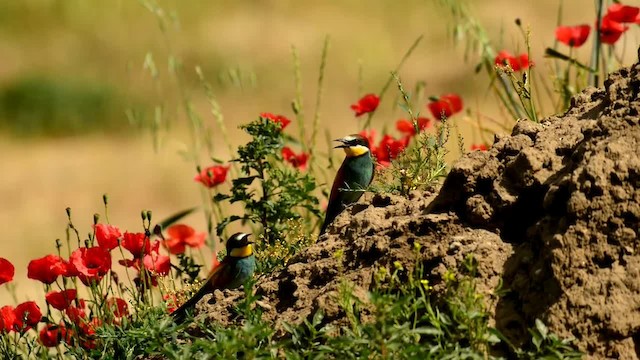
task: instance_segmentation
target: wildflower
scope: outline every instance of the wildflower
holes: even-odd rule
[[[116,227],[111,225],[105,224],[95,224],[94,227],[95,235],[99,246],[105,249],[110,251],[118,246],[118,240],[121,236],[120,230]]]
[[[61,291],[52,291],[48,292],[45,296],[46,302],[54,308],[58,310],[64,310],[68,308],[77,297],[77,289],[68,289]]]
[[[174,311],[178,308],[178,299],[176,295],[177,294],[163,294],[163,299],[167,307],[167,309],[168,313],[172,313]]]
[[[396,129],[402,133],[409,136],[415,136],[417,132],[415,126],[411,121],[404,119],[400,119],[396,121]],[[431,127],[431,119],[420,117],[416,119],[419,131],[422,131],[430,127]]]
[[[102,325],[102,321],[98,318],[92,318],[89,322],[83,321],[79,324],[80,326],[81,337],[82,339],[80,344],[83,348],[87,350],[94,349],[96,345],[95,339],[96,329]]]
[[[600,28],[599,32],[601,41],[606,44],[610,44],[611,45],[615,44],[624,32],[628,30],[628,26],[624,25],[621,23],[613,20],[606,14],[602,19]]]
[[[359,99],[357,103],[351,105],[351,109],[355,111],[355,116],[358,117],[364,114],[374,112],[377,108],[381,99],[377,95],[373,94],[368,94]]]
[[[421,250],[422,246],[419,242],[415,241],[413,244],[413,247],[416,252],[419,252]]]
[[[225,182],[229,166],[218,165],[214,165],[202,170],[199,174],[194,177],[194,181],[200,182],[207,187],[210,188],[216,187],[216,186]]]
[[[15,323],[18,329],[25,331],[29,330],[31,327],[35,327],[42,319],[42,314],[37,304],[33,301],[27,301],[16,306],[14,311],[16,319]]]
[[[17,325],[17,320],[13,306],[7,305],[0,308],[0,333],[4,332],[7,333],[15,329],[16,323]]]
[[[86,304],[83,298],[76,301],[76,305],[69,306],[65,311],[70,321],[77,325],[79,325],[82,320],[86,317],[86,309],[85,311]]]
[[[441,96],[438,99],[434,100],[428,104],[428,107],[434,117],[439,120],[443,118],[447,118],[461,111],[463,107],[462,100],[460,96],[456,94],[446,94]]]
[[[152,252],[152,253],[144,256],[143,263],[146,269],[152,273],[152,275],[167,275],[170,270],[170,260],[169,256],[161,255],[156,252]]]
[[[182,224],[171,225],[167,230],[168,236],[162,244],[168,249],[171,254],[180,254],[185,252],[187,246],[194,248],[198,248],[205,244],[206,234],[205,232],[196,233],[195,229],[190,226]]]
[[[586,41],[589,35],[590,31],[590,26],[585,24],[581,25],[571,26],[560,26],[556,28],[555,36],[557,40],[571,47],[579,47],[583,45]]]
[[[394,261],[393,264],[395,268],[395,269],[399,270],[403,270],[403,267],[401,262],[399,261]]]
[[[433,287],[429,285],[429,281],[427,279],[423,279],[421,280],[420,281],[421,285],[427,290],[431,290]]]
[[[115,317],[123,317],[128,315],[128,305],[124,299],[113,297],[111,298],[107,299],[107,306],[111,311]]]
[[[59,256],[55,255],[48,255],[42,258],[36,259],[29,262],[28,267],[28,278],[40,281],[46,284],[52,284],[60,275],[65,276],[73,276],[77,274],[74,267]]]
[[[617,3],[613,3],[607,10],[605,17],[608,17],[610,20],[621,23],[629,23],[636,22],[637,17],[640,12],[640,8],[632,6],[625,5]]]
[[[6,259],[4,258],[0,258],[0,285],[12,281],[15,274],[15,268],[13,264]]]
[[[512,55],[509,51],[503,50],[499,52],[494,60],[494,63],[496,66],[503,67],[507,64],[514,71],[520,71],[528,68],[533,65],[529,60],[528,54],[524,53],[517,56]],[[436,118],[440,118],[437,115]]]
[[[309,159],[309,154],[303,152],[299,154],[295,154],[291,148],[285,146],[282,149],[282,155],[285,161],[291,164],[292,166],[301,170],[305,170],[307,165],[308,157]]]
[[[259,115],[263,118],[265,118],[271,120],[281,125],[281,130],[284,130],[291,122],[292,121],[282,115],[275,115],[271,113],[264,112]]]
[[[387,134],[381,140],[376,150],[375,155],[376,159],[380,165],[384,167],[389,166],[391,161],[399,156],[399,154],[403,152],[407,146],[409,141],[409,137],[405,137],[401,139],[396,139],[391,136]]]
[[[55,347],[63,340],[68,343],[70,342],[72,333],[71,330],[67,329],[63,323],[58,325],[52,324],[48,324],[40,331],[39,335],[39,339],[41,344],[46,347]]]
[[[136,257],[140,257],[145,254],[149,254],[151,250],[151,244],[148,237],[143,233],[132,233],[126,232],[123,236],[122,247],[123,247]]]
[[[110,252],[100,247],[96,246],[96,247],[76,249],[71,255],[70,259],[72,264],[74,265],[78,272],[78,276],[82,283],[88,286],[93,282],[99,282],[105,274],[107,274],[111,269],[112,264]]]
[[[488,146],[485,144],[474,144],[470,146],[471,151],[479,150],[480,151],[484,151],[488,150]]]

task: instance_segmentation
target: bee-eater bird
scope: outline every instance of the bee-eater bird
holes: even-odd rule
[[[252,277],[256,267],[256,260],[253,252],[252,241],[249,240],[249,234],[243,233],[236,233],[229,238],[226,243],[227,255],[221,263],[216,267],[212,271],[201,288],[186,302],[170,314],[177,323],[182,322],[189,309],[193,308],[204,295],[211,293],[216,289],[230,289],[237,288],[244,284],[248,279]]]
[[[333,140],[342,143],[334,148],[341,148],[345,151],[346,156],[335,177],[332,187],[327,208],[325,219],[320,232],[320,235],[324,234],[329,224],[349,205],[357,201],[362,195],[372,181],[374,173],[374,162],[370,150],[370,146],[368,140],[364,137],[357,134],[353,134],[340,139]]]

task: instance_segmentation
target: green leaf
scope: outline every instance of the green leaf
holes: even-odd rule
[[[427,335],[438,336],[443,334],[442,330],[432,327],[421,327],[413,330],[413,332],[420,334]]]
[[[544,323],[539,319],[535,319],[535,325],[537,330],[544,340],[545,339],[546,339],[548,335],[548,329]]]
[[[231,196],[226,194],[220,193],[219,193],[212,197],[214,202],[220,202],[230,198]]]
[[[233,186],[244,185],[249,185],[258,177],[256,176],[246,176],[248,177],[243,177],[234,179],[232,182]]]
[[[546,48],[545,51],[545,57],[548,57],[566,61],[587,71],[594,73],[596,72],[595,70],[562,53],[554,49],[550,48]]]
[[[225,227],[232,222],[240,220],[244,218],[244,217],[239,216],[235,215],[232,215],[232,216],[225,218],[217,225],[216,232],[219,237],[222,233]]]

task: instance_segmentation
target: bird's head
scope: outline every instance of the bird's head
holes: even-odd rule
[[[342,138],[333,140],[342,143],[334,148],[343,148],[347,157],[357,157],[365,154],[369,152],[370,148],[369,141],[364,137],[358,134],[353,134]]]
[[[250,256],[254,253],[252,247],[253,242],[249,240],[250,234],[242,233],[236,233],[230,237],[227,241],[226,246],[228,256],[238,258],[242,258]]]

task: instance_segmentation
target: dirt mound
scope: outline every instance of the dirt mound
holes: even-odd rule
[[[430,211],[455,211],[464,223],[501,234],[502,239],[514,245],[514,255],[507,261],[504,271],[505,287],[512,291],[498,302],[496,313],[497,327],[516,341],[525,339],[526,327],[536,317],[543,319],[553,331],[564,337],[575,337],[581,350],[594,356],[632,359],[640,356],[640,261],[638,235],[640,224],[640,126],[638,115],[640,108],[640,64],[613,74],[606,80],[604,89],[589,89],[573,99],[572,107],[564,116],[548,118],[539,125],[525,120],[518,123],[510,136],[498,139],[489,152],[475,152],[458,162],[448,177]]]
[[[371,196],[341,214],[329,228],[328,234],[311,246],[297,254],[283,270],[267,277],[258,278],[255,292],[263,297],[258,305],[262,307],[264,318],[274,322],[277,329],[282,329],[283,322],[297,324],[312,317],[319,309],[324,315],[323,323],[338,326],[346,323],[345,315],[339,304],[337,295],[344,284],[349,284],[354,294],[367,304],[367,292],[371,289],[375,274],[382,267],[392,273],[398,261],[405,271],[412,271],[418,263],[427,271],[429,280],[436,292],[442,290],[443,276],[447,270],[457,270],[462,267],[466,256],[472,253],[478,261],[476,275],[480,278],[478,290],[489,296],[498,284],[504,264],[512,252],[511,245],[501,241],[497,235],[486,230],[466,228],[459,223],[455,214],[428,214],[425,209],[434,198],[434,193],[414,193],[409,199],[391,195],[379,195]],[[244,296],[241,291],[227,291],[213,293],[214,300],[202,301],[198,304],[198,310],[207,314],[210,320],[225,323],[233,322],[233,306],[238,297]],[[362,316],[367,317],[366,306]]]
[[[345,320],[334,295],[346,279],[364,301],[372,283],[374,274],[380,267],[391,268],[397,260],[408,270],[414,266],[416,257],[428,271],[435,288],[447,269],[458,269],[467,254],[473,254],[478,263],[479,290],[489,295],[502,277],[508,293],[494,307],[496,327],[517,344],[530,337],[525,330],[539,317],[561,337],[575,337],[579,349],[598,358],[605,357],[635,359],[640,356],[640,260],[638,234],[640,226],[640,64],[612,73],[602,89],[589,89],[574,98],[570,110],[562,117],[550,117],[538,124],[528,121],[519,121],[510,136],[497,137],[490,151],[470,153],[455,164],[438,194],[415,194],[409,199],[386,195],[376,195],[363,200],[338,217],[327,235],[298,255],[281,271],[259,280],[256,291],[261,295],[264,315],[279,327],[284,322],[299,323],[321,309],[325,314],[325,322],[339,325]],[[228,322],[234,317],[230,310],[238,292],[217,292],[215,305],[202,301],[199,309],[216,321]],[[417,255],[414,243],[422,245]]]

